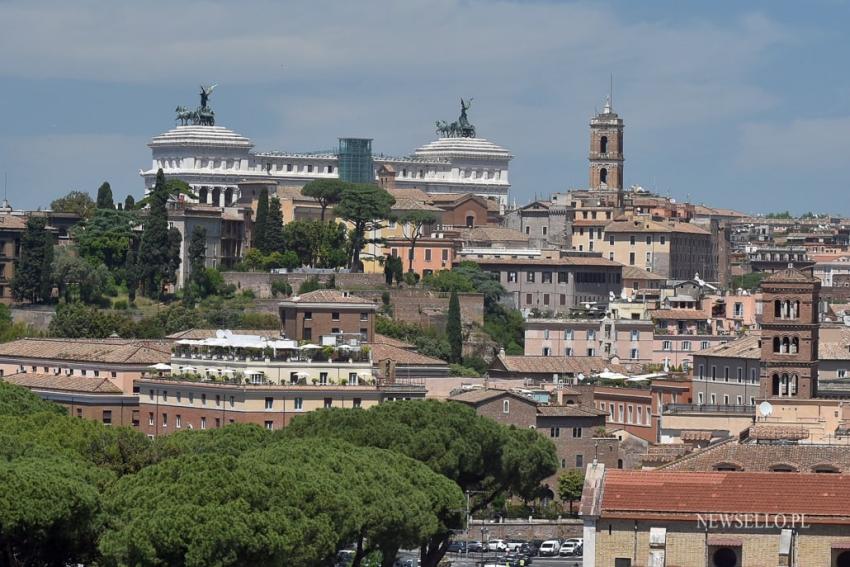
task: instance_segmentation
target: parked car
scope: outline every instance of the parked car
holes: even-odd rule
[[[539,549],[542,544],[544,540],[536,539],[535,540],[531,540],[528,544],[530,554],[535,556],[539,554]]]
[[[559,555],[563,557],[576,555],[576,550],[581,547],[583,542],[581,538],[571,538],[564,541],[561,546],[559,551]]]
[[[468,552],[473,553],[479,553],[485,551],[484,545],[479,541],[469,541],[467,544],[467,548]]]
[[[455,540],[450,542],[447,548],[447,551],[453,553],[465,553],[467,546],[467,541],[459,541]]]
[[[558,555],[560,548],[560,542],[557,540],[546,540],[540,545],[539,552],[539,556],[554,556]]]
[[[508,546],[505,540],[499,539],[490,539],[487,544],[487,550],[492,551],[503,552],[508,550]]]

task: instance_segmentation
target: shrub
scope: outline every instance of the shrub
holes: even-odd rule
[[[404,274],[404,280],[407,285],[412,287],[416,285],[420,278],[419,274],[412,272],[408,272]]]
[[[298,290],[298,294],[303,294],[318,290],[322,288],[317,276],[312,276],[301,283]]]
[[[291,285],[288,281],[284,280],[274,280],[271,285],[271,292],[273,297],[283,296],[287,296],[291,295],[293,290]]]
[[[125,299],[119,299],[112,302],[112,308],[118,310],[125,310],[129,308],[128,301]]]

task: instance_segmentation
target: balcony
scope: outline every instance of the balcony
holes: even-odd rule
[[[665,404],[662,413],[666,415],[671,415],[695,413],[706,414],[724,414],[747,415],[755,415],[755,406],[747,405],[700,404]]]

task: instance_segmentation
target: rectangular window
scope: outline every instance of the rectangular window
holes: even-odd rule
[[[273,409],[273,397],[266,397],[265,400],[265,410],[269,410]]]
[[[206,429],[207,425],[206,417],[202,416],[200,419],[200,429]]]
[[[221,419],[219,418],[215,418],[215,428],[220,428],[221,426]]]
[[[634,252],[630,252],[629,255],[629,265],[635,265],[635,254]]]
[[[110,410],[103,410],[102,415],[102,423],[106,425],[110,425],[112,422],[112,411]]]
[[[296,411],[300,411],[303,410],[303,398],[299,397],[295,397],[297,398],[294,398],[294,407]]]
[[[581,454],[577,454],[575,458],[576,466],[577,467],[583,467],[583,455]]]
[[[168,401],[168,393],[165,389],[162,394],[163,403]]]
[[[447,262],[449,258],[448,250],[447,249],[443,249],[441,252],[441,258],[443,262]]]
[[[738,367],[737,370],[737,381],[739,384],[743,382],[743,369],[740,367]]]
[[[194,393],[192,392],[190,392],[188,398],[189,396],[189,403],[191,406],[194,402]]]
[[[662,341],[662,350],[667,351],[671,351],[672,349],[672,341],[667,340],[663,340],[665,341]]]
[[[543,294],[543,301],[544,305],[549,305],[549,294]]]
[[[150,389],[152,390],[149,390],[149,400],[153,400],[154,398],[154,390]]]
[[[627,406],[627,421],[629,424],[633,423],[633,407],[631,404]]]
[[[543,271],[545,272],[542,272],[542,283],[552,283],[552,272],[547,271]]]
[[[845,369],[838,369],[837,372],[837,378],[846,378],[847,376],[847,370]]]
[[[715,393],[711,393],[710,397],[711,403],[711,405],[716,405],[716,395]]]
[[[362,406],[362,399],[360,398],[353,398],[353,407],[356,408],[361,408]]]
[[[690,351],[691,349],[691,341],[682,341],[682,350],[685,351]]]
[[[215,401],[215,405],[218,406],[222,405],[221,404],[221,399],[220,395],[216,395]]]
[[[557,283],[567,283],[568,281],[568,277],[567,272],[561,271],[562,272],[558,272],[557,281]]]
[[[632,330],[630,334],[630,338],[632,342],[636,342],[639,341],[639,331],[637,330]]]
[[[701,363],[698,367],[698,375],[699,379],[704,379],[705,375],[704,374],[704,365],[702,364]]]
[[[742,405],[742,396],[739,395],[736,397],[736,401],[737,405]]]
[[[340,313],[338,312],[332,312],[332,321],[339,321],[340,319]]]
[[[182,426],[182,418],[180,414],[179,414],[175,416],[175,428],[181,428]]]
[[[513,271],[509,271],[508,274],[508,282],[511,283],[516,283],[517,281],[517,272]]]
[[[176,395],[176,399],[178,403],[182,403],[182,393],[179,391],[177,391]]]
[[[527,295],[526,293],[526,304],[528,305],[532,304],[532,294],[528,293]]]
[[[630,350],[630,358],[634,360],[635,360],[639,358],[639,350],[635,348],[634,348]]]
[[[234,396],[230,396],[229,401],[230,407],[234,407],[235,401],[235,400]]]
[[[572,356],[573,356],[573,348],[571,347],[566,347],[565,350],[565,356],[569,357]]]
[[[588,329],[586,333],[587,335],[587,339],[588,341],[592,341],[596,339],[596,331],[592,329]]]
[[[273,430],[273,421],[267,420],[265,422],[264,420],[264,425],[267,430]]]
[[[560,436],[560,428],[558,427],[551,427],[550,430],[550,437],[555,438],[559,438]]]
[[[323,407],[326,408],[331,408],[332,406],[332,398],[324,398],[323,403]]]
[[[163,428],[167,427],[168,423],[168,415],[164,413],[162,415],[162,426]]]
[[[153,412],[149,412],[149,421],[148,419],[149,426],[153,426],[154,424],[154,414]]]
[[[328,373],[326,372],[320,372],[319,383],[321,385],[327,385],[328,383]]]
[[[202,392],[201,397],[201,404],[202,406],[206,406],[207,400],[206,394]]]
[[[527,277],[527,282],[531,283],[535,282],[535,272],[531,271],[527,272],[526,271]]]
[[[579,427],[573,427],[572,430],[572,434],[573,438],[582,438],[583,428]]]
[[[429,263],[432,259],[432,249],[428,248],[424,250],[424,260]]]
[[[698,403],[699,405],[703,405],[704,401],[703,392],[698,392]]]
[[[312,329],[308,327],[303,329],[302,334],[302,338],[305,340],[311,340],[312,338]]]
[[[305,311],[304,314],[304,320],[312,320],[312,312],[310,311]]]

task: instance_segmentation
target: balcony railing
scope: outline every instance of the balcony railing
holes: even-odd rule
[[[675,404],[667,404],[663,406],[662,414],[697,413],[726,413],[746,415],[755,415],[755,406],[749,405],[735,405],[713,404]]]

